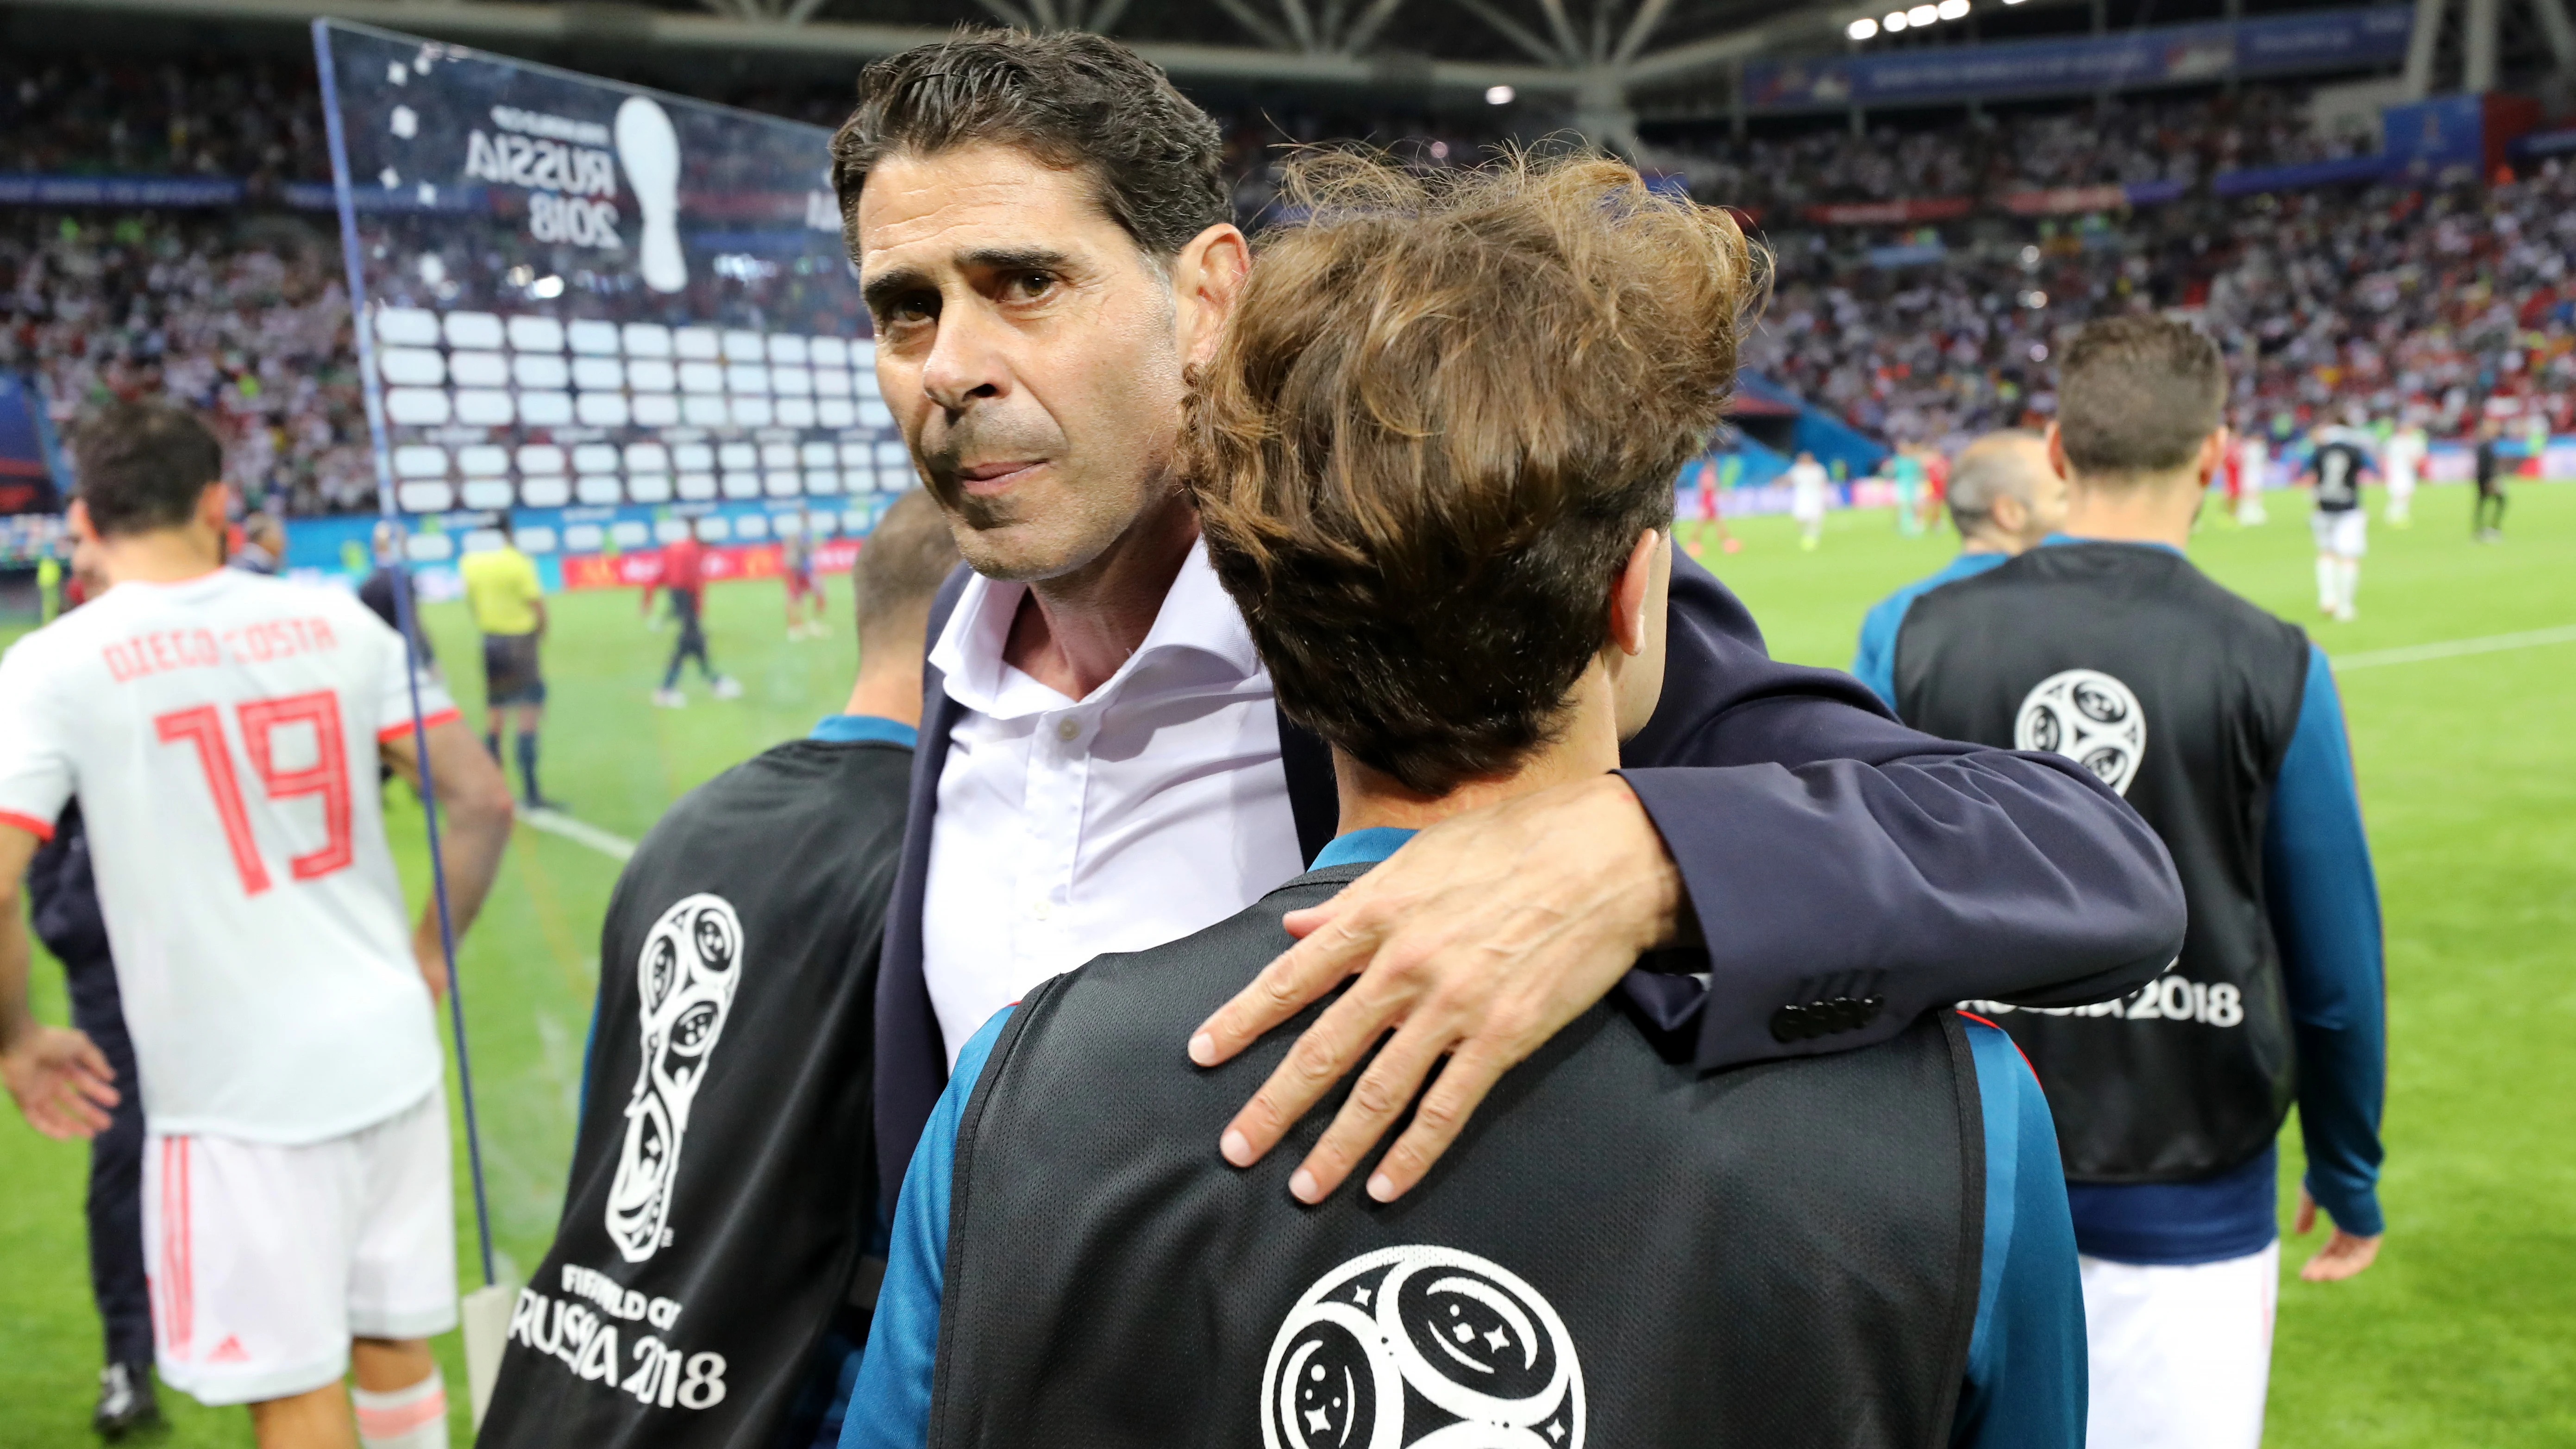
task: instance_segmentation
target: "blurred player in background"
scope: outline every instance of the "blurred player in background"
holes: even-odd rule
[[[2258,425],[2249,420],[2248,426],[2238,435],[2235,446],[2237,490],[2235,501],[2235,521],[2244,526],[2261,525],[2267,521],[2268,514],[2261,496],[2267,484],[2271,450],[2260,434]]]
[[[1913,442],[1900,442],[1888,461],[1886,470],[1894,489],[1896,530],[1901,537],[1917,537],[1924,532],[1923,504],[1927,481],[1927,471],[1920,455],[1921,448]]]
[[[863,546],[853,572],[862,665],[845,711],[689,792],[654,826],[621,874],[601,936],[603,970],[563,1215],[553,1246],[519,1300],[480,1449],[797,1449],[836,1442],[883,1259],[863,1257],[875,1219],[870,1087],[877,966],[907,808],[929,607],[959,557],[943,513],[918,490],[889,505]],[[587,1381],[563,1355],[564,1308],[615,1303],[605,1325],[623,1338],[619,1393]],[[693,1056],[672,1056],[674,1023],[699,1021]],[[659,1329],[638,1311],[655,1301],[671,1303],[678,1322]],[[654,1335],[664,1357],[635,1359],[639,1336]]]
[[[2476,435],[2475,476],[2476,496],[2473,511],[2473,538],[2482,543],[2499,542],[2507,504],[2506,473],[2500,451],[2501,427],[2492,420],[2481,422]]]
[[[1698,512],[1702,526],[1700,538],[1689,544],[1686,550],[1695,557],[1702,555],[1711,536],[1718,542],[1723,552],[1730,554],[1741,552],[1741,541],[1732,535],[1723,517],[1721,500],[1724,483],[1718,458],[1703,457],[1696,468]],[[1730,471],[1736,464],[1731,456],[1728,461]]]
[[[2080,761],[2132,803],[2168,845],[2189,901],[2188,936],[2166,975],[2120,1002],[2048,1011],[1993,1009],[2033,1062],[2054,1111],[2080,1249],[2091,1369],[2089,1449],[2254,1449],[2261,1437],[2279,1274],[2277,1134],[2295,1101],[2307,1157],[2296,1230],[2309,1232],[2321,1204],[2335,1229],[2301,1272],[2310,1282],[2350,1278],[2375,1260],[2384,1226],[2376,1194],[2385,1070],[2385,1006],[2378,899],[2338,696],[2326,657],[2295,628],[2216,585],[2183,556],[2194,518],[2225,451],[2226,366],[2215,343],[2178,321],[2133,315],[2089,323],[2063,353],[2052,455],[2070,482],[2067,534],[1986,573],[1923,596],[1905,618],[1896,674],[1898,714],[1912,725],[1950,737],[2055,752]]]
[[[2367,517],[2363,505],[2363,484],[2376,471],[2364,446],[2364,435],[2356,428],[2322,429],[2301,483],[2314,489],[2311,529],[2317,546],[2316,575],[2321,613],[2345,623],[2357,618],[2357,589],[2361,562],[2367,551]]]
[[[141,1223],[144,1122],[140,1095],[122,1090],[109,1113],[110,1123],[91,1138],[85,1209],[92,1293],[103,1327],[105,1355],[92,1428],[110,1442],[157,1425],[160,1419],[152,1375],[152,1323]],[[63,968],[74,1028],[99,1048],[116,1082],[133,1083],[137,1068],[117,989],[113,956],[98,901],[87,838],[76,800],[66,804],[52,837],[36,850],[26,876],[30,925]],[[95,549],[75,548],[70,571],[82,581],[81,595],[105,590],[95,571]]]
[[[232,567],[256,574],[274,576],[282,571],[286,546],[284,523],[278,516],[265,512],[254,512],[244,519],[241,526],[242,546],[225,561]]]
[[[548,622],[543,588],[534,561],[516,545],[515,524],[504,516],[498,546],[467,552],[458,566],[470,612],[481,635],[486,697],[486,749],[498,763],[505,721],[512,727],[527,809],[564,809],[541,792],[538,773],[539,733],[547,692],[541,665],[541,648]]]
[[[1925,593],[1953,581],[1980,573],[2034,546],[2064,525],[2067,488],[2048,461],[2044,438],[2025,430],[2008,430],[1981,437],[1962,452],[1948,482],[1948,505],[1962,544],[1958,556],[1936,573],[1899,589],[1871,609],[1863,621],[1851,673],[1893,706],[1894,643],[1908,607]]]
[[[738,683],[712,669],[703,628],[704,548],[693,533],[685,533],[663,545],[658,586],[668,592],[679,631],[663,682],[652,698],[655,705],[668,708],[684,707],[687,699],[678,687],[684,664],[694,659],[716,699],[733,699],[741,693]],[[649,616],[655,584],[645,586],[644,607]]]
[[[782,540],[781,553],[787,623],[787,639],[824,638],[829,632],[825,621],[826,597],[815,576],[811,518],[798,520],[802,526]]]
[[[2425,428],[2408,420],[2394,428],[2382,451],[2386,489],[2384,519],[2393,528],[2411,527],[2411,503],[2420,481],[2421,471],[2429,455],[2429,444]]]
[[[368,1449],[429,1449],[446,1444],[444,1389],[425,1340],[457,1322],[448,1134],[432,1001],[446,982],[434,907],[409,931],[367,751],[418,781],[423,765],[410,714],[418,691],[445,830],[443,860],[456,924],[470,924],[494,876],[512,817],[506,784],[434,683],[412,677],[398,637],[343,591],[299,587],[221,567],[227,494],[216,439],[191,415],[164,404],[116,403],[81,431],[71,526],[111,587],[94,602],[18,642],[0,661],[0,889],[0,1071],[31,1125],[60,1138],[104,1131],[122,1091],[140,1088],[146,1124],[143,1225],[161,1377],[209,1404],[248,1404],[262,1449],[344,1449],[351,1441],[351,1397],[341,1382],[354,1366],[357,1440]],[[26,1010],[27,943],[14,897],[19,876],[77,794],[139,1072],[121,1089],[98,1047],[77,1031],[36,1025]]]
[[[1811,452],[1801,451],[1787,473],[1791,494],[1791,513],[1801,529],[1800,547],[1808,552],[1819,548],[1827,510],[1828,473]]]

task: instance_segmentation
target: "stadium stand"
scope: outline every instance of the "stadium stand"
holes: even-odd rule
[[[2189,308],[2222,342],[2238,375],[2237,420],[2285,435],[2356,409],[2463,437],[2483,417],[2569,430],[2576,410],[2576,169],[2553,157],[2495,177],[2420,190],[2380,184],[2222,196],[2214,177],[2348,157],[2376,143],[2349,131],[2320,131],[2299,87],[2258,85],[2186,99],[2105,99],[1856,133],[1840,125],[1738,139],[1704,128],[1648,137],[1643,159],[1704,200],[1744,212],[1776,251],[1777,293],[1747,360],[1768,381],[1882,440],[1949,441],[1994,426],[2046,419],[2048,352],[2093,315],[2136,308]],[[233,481],[293,515],[376,508],[327,192],[318,100],[309,64],[233,58],[145,63],[77,54],[0,59],[0,174],[220,179],[239,188],[215,204],[151,209],[0,207],[0,368],[31,373],[58,421],[103,397],[166,387],[219,418]],[[1238,107],[1226,122],[1236,210],[1248,226],[1271,220],[1281,144],[1361,135],[1424,167],[1470,163],[1500,136],[1427,114]],[[824,125],[845,113],[845,84],[711,86],[710,98]]]

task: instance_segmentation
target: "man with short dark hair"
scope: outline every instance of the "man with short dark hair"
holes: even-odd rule
[[[1899,589],[1871,609],[1864,619],[1851,672],[1883,700],[1893,701],[1893,646],[1906,611],[1921,595],[1958,579],[1974,576],[2038,544],[2063,524],[2066,494],[2064,482],[2049,464],[2044,439],[2038,434],[2015,429],[1989,433],[1962,450],[1947,485],[1947,506],[1962,543],[1959,554],[1938,572]]]
[[[2137,807],[2170,848],[2190,902],[2189,934],[2167,973],[2120,1003],[1999,1015],[2045,1083],[2067,1170],[2091,1348],[2090,1449],[2254,1449],[2261,1433],[2278,1276],[2276,1135],[2295,1101],[2308,1160],[2297,1223],[2304,1234],[2322,1204],[2335,1230],[2301,1275],[2315,1282],[2352,1276],[2374,1260],[2383,1226],[2376,1195],[2384,1073],[2384,993],[2377,897],[2336,688],[2326,658],[2297,629],[2217,586],[2184,558],[2194,516],[2227,451],[2225,363],[2213,342],[2177,320],[2127,316],[2091,323],[2063,350],[2051,454],[2070,486],[2067,531],[2006,564],[1924,595],[1906,615],[1894,655],[1897,711],[1912,725],[1951,737],[2055,752],[2081,763]]]
[[[1172,467],[1190,369],[1211,357],[1252,262],[1219,176],[1219,130],[1134,51],[1091,35],[998,33],[948,39],[871,64],[833,152],[846,236],[875,325],[878,385],[969,564],[933,613],[925,717],[879,1001],[878,1154],[890,1194],[959,1050],[995,1009],[1101,952],[1149,947],[1227,919],[1294,874],[1331,837],[1335,795],[1322,742],[1281,718],[1273,683],[1198,540],[1198,521]],[[1617,774],[1578,780],[1430,828],[1383,870],[1288,925],[1301,938],[1260,981],[1185,1038],[1194,1060],[1222,1062],[1355,973],[1363,980],[1213,1144],[1238,1166],[1257,1160],[1387,1033],[1386,1082],[1351,1100],[1291,1182],[1310,1201],[1332,1192],[1444,1056],[1431,1101],[1369,1177],[1371,1194],[1398,1198],[1428,1170],[1498,1074],[1618,986],[1645,947],[1705,936],[1712,975],[1662,983],[1673,1020],[1693,1020],[1703,1066],[1803,1054],[1885,1039],[1926,1006],[1982,994],[1974,980],[2054,1003],[2127,989],[2168,958],[2182,923],[2168,864],[2145,826],[2070,762],[1942,743],[1896,726],[1848,677],[1771,662],[1746,612],[1703,569],[1675,566],[1670,687]],[[1450,424],[1507,438],[1522,420],[1477,417]]]
[[[100,598],[16,643],[0,661],[0,1073],[31,1124],[53,1136],[90,1136],[119,1095],[96,1048],[77,1032],[38,1026],[29,1015],[17,880],[68,799],[79,797],[145,1107],[144,1238],[154,1257],[156,1354],[161,1377],[209,1404],[247,1404],[262,1449],[324,1449],[356,1440],[366,1449],[444,1449],[445,1390],[425,1340],[457,1321],[449,1146],[433,1000],[447,985],[436,904],[408,929],[375,781],[377,758],[414,780],[434,774],[447,894],[457,932],[471,924],[495,875],[513,814],[506,784],[434,682],[414,675],[399,637],[342,590],[305,588],[222,567],[228,490],[213,437],[194,417],[168,404],[115,404],[80,430],[71,526],[111,587]]]
[[[480,1449],[798,1449],[835,1442],[881,1260],[862,1258],[875,1220],[869,1103],[874,994],[921,700],[921,658],[930,601],[959,558],[939,508],[917,490],[896,499],[879,518],[855,562],[860,669],[845,711],[693,789],[662,816],[621,873],[601,935],[602,970],[562,1219],[552,1247],[517,1302]]]
[[[1690,1069],[1655,1020],[1651,985],[1597,1006],[1504,1078],[1476,1131],[1400,1209],[1348,1190],[1309,1206],[1283,1162],[1237,1171],[1200,1149],[1250,1078],[1288,1055],[1281,1041],[1211,1071],[1185,1064],[1163,1044],[1242,985],[1287,941],[1278,913],[1322,904],[1432,822],[1613,769],[1663,691],[1674,472],[1718,419],[1755,268],[1727,213],[1656,197],[1619,162],[1507,163],[1430,188],[1354,158],[1292,173],[1288,192],[1314,219],[1271,243],[1192,404],[1183,458],[1215,570],[1244,613],[1286,711],[1330,743],[1341,831],[1308,871],[1226,922],[1147,953],[1105,957],[1047,984],[971,1038],[903,1187],[883,1294],[843,1449],[975,1444],[1912,1444],[2075,1449],[2082,1432],[2082,1340],[2074,1255],[2041,1095],[2000,1032],[1936,1011],[1870,1049],[1712,1077]]]

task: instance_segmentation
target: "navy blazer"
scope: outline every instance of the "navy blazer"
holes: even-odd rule
[[[1676,860],[1707,946],[1705,996],[1686,978],[1631,979],[1631,994],[1669,1020],[1696,1012],[1697,1063],[1706,1070],[1889,1039],[1925,1009],[1977,998],[2055,1007],[2111,999],[2146,983],[2179,954],[2186,920],[2181,886],[2161,840],[2125,802],[2071,759],[1940,740],[1900,725],[1872,692],[1845,673],[1772,661],[1750,613],[1710,572],[1678,551],[1673,564],[1665,687],[1650,723],[1622,749],[1622,770]],[[890,1205],[946,1076],[947,1052],[923,973],[922,912],[933,817],[951,733],[962,711],[929,667],[905,835],[877,993],[875,1109],[882,1199]],[[1281,719],[1282,759],[1302,851],[1309,860],[1334,833],[1338,809],[1328,750],[1316,736]],[[962,565],[941,590],[930,619],[934,642],[970,576]]]

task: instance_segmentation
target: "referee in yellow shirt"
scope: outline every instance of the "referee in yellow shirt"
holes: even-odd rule
[[[546,696],[538,648],[548,622],[541,583],[532,560],[515,545],[514,526],[505,522],[501,546],[465,554],[459,568],[472,617],[482,635],[487,711],[486,745],[498,762],[505,714],[515,723],[515,747],[524,787],[524,802],[529,809],[561,809],[540,791],[538,771],[538,729]]]

